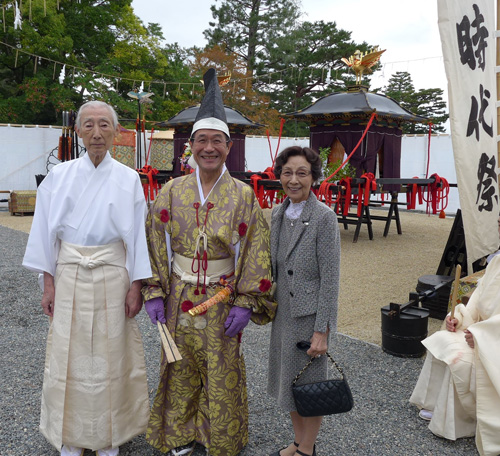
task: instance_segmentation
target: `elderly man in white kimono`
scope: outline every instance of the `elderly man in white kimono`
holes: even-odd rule
[[[146,430],[149,414],[146,373],[141,337],[134,317],[142,307],[141,291],[142,280],[151,276],[144,226],[146,207],[140,180],[136,172],[112,159],[108,151],[119,128],[116,112],[104,102],[91,101],[81,106],[76,121],[76,130],[88,151],[83,157],[56,165],[38,188],[35,214],[23,262],[24,266],[43,275],[42,309],[50,318],[42,397],[40,430],[50,443],[61,450],[61,456],[81,456],[85,449],[97,450],[97,456],[117,456],[120,445]]]
[[[455,310],[455,318],[446,317],[446,330],[439,331],[423,341],[428,351],[427,356],[416,386],[409,401],[421,408],[420,414],[422,418],[430,420],[429,429],[436,435],[453,440],[458,438],[476,436],[476,444],[480,454],[486,456],[495,456],[500,454],[500,364],[499,360],[500,342],[500,256],[493,257],[487,268],[484,276],[466,306],[459,304]]]

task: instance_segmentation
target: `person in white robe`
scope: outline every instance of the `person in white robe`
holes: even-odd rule
[[[60,450],[62,456],[81,456],[85,449],[96,450],[98,456],[117,456],[120,445],[145,432],[149,417],[149,404],[143,348],[138,326],[134,318],[142,306],[141,288],[142,280],[151,277],[151,271],[145,235],[146,204],[138,173],[111,158],[109,151],[119,128],[116,112],[104,102],[92,101],[83,105],[78,112],[75,129],[85,145],[87,153],[80,158],[59,164],[52,169],[39,186],[34,217],[22,266],[43,275],[42,311],[50,317],[42,395],[40,430],[50,443]]]
[[[415,388],[409,401],[421,409],[420,417],[430,420],[429,429],[436,435],[452,440],[463,437],[475,436],[477,449],[482,456],[497,456],[500,452],[500,365],[499,361],[500,341],[500,255],[492,258],[486,269],[485,274],[465,307],[462,303],[456,306],[453,320],[449,314],[446,318],[446,330],[439,331],[427,338],[422,342],[427,349],[427,356]]]

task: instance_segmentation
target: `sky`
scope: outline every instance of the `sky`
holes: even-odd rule
[[[356,42],[366,42],[372,45],[378,45],[387,51],[381,56],[382,69],[373,75],[371,82],[371,89],[385,86],[392,75],[398,71],[406,71],[410,73],[416,90],[432,88],[441,88],[444,92],[443,98],[447,101],[447,85],[437,19],[437,0],[406,1],[398,0],[386,0],[379,2],[371,0],[301,0],[301,10],[304,14],[301,20],[336,22],[338,28],[351,32],[351,38]],[[162,0],[133,0],[132,5],[137,16],[146,24],[150,22],[160,23],[167,43],[177,42],[181,47],[190,47],[194,45],[202,47],[206,44],[203,34],[212,19],[210,6],[215,0],[186,0],[182,1]]]

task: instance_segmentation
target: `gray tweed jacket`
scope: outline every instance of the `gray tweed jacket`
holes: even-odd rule
[[[271,256],[273,275],[276,281],[278,274],[285,274],[287,278],[293,317],[298,317],[316,314],[315,331],[325,332],[328,326],[332,332],[336,332],[340,270],[340,239],[336,213],[332,209],[317,200],[316,196],[311,192],[299,218],[286,254],[286,264],[284,270],[277,270],[276,260],[280,233],[285,211],[290,203],[288,198],[280,205],[273,208],[271,223]]]

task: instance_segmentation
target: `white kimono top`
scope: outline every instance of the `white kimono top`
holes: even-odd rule
[[[137,172],[111,158],[109,151],[103,160],[96,168],[87,154],[80,158],[59,164],[50,171],[38,188],[34,218],[28,241],[23,263],[26,268],[41,273],[45,271],[54,276],[61,241],[82,246],[99,246],[123,240],[127,253],[126,265],[130,282],[151,277],[151,271],[145,233],[146,204],[139,176]]]
[[[452,374],[454,387],[450,397],[456,398],[460,400],[471,390],[475,394],[477,427],[476,432],[476,444],[481,455],[498,455],[500,451],[500,329],[500,256],[496,255],[491,261],[487,267],[485,275],[479,282],[467,305],[459,304],[455,310],[455,317],[458,321],[457,332],[439,331],[427,338],[422,343],[435,357],[448,365]],[[472,351],[464,340],[464,329],[468,329],[473,334],[475,347]],[[471,356],[474,360],[475,368],[475,387],[471,381],[470,362],[466,362]]]

